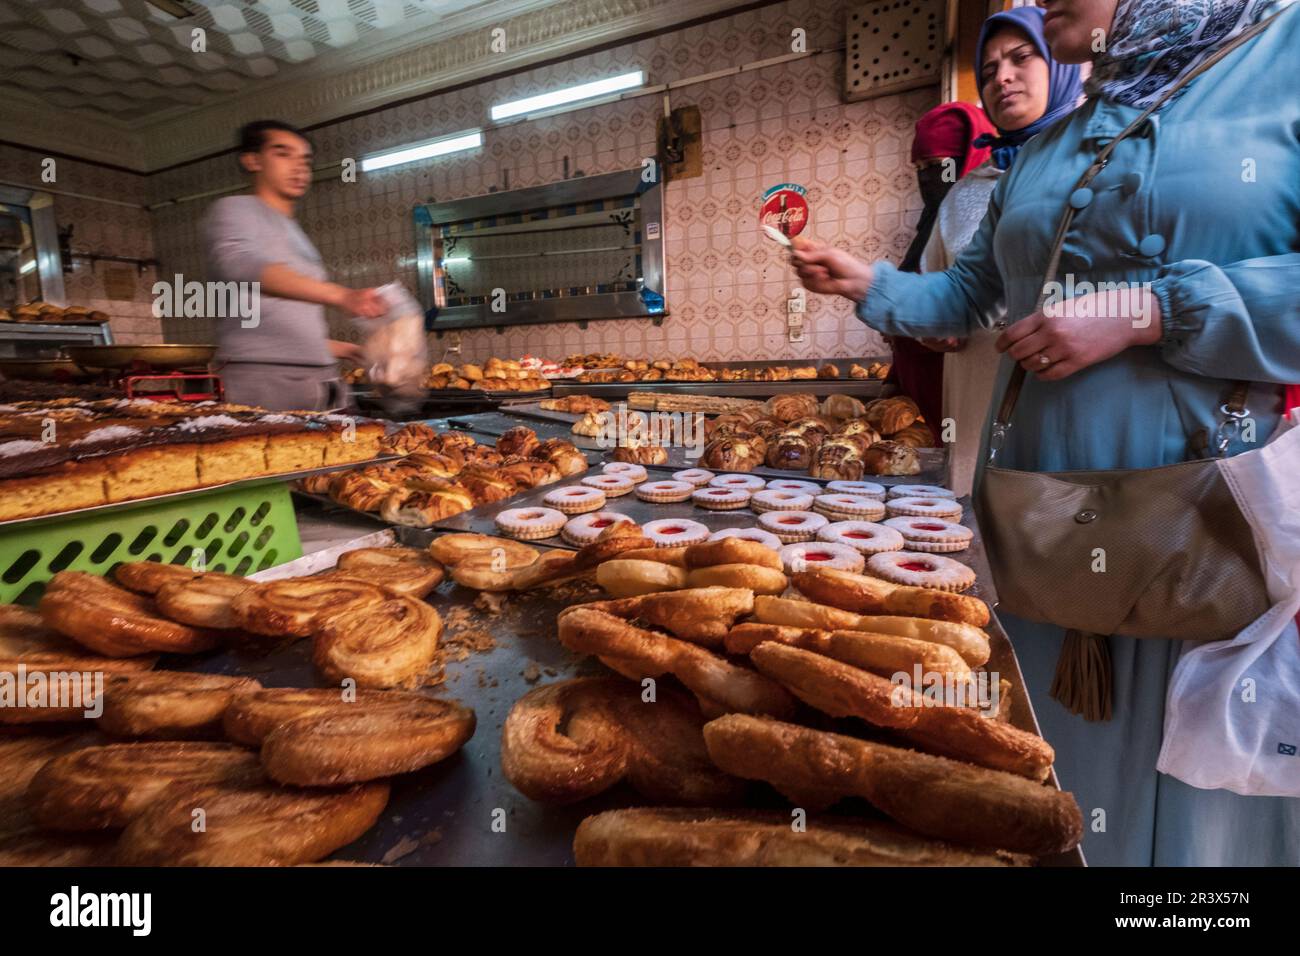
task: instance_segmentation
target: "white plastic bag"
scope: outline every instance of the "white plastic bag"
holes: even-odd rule
[[[400,283],[390,283],[377,289],[388,306],[386,314],[374,319],[354,319],[356,325],[366,337],[362,344],[368,378],[385,408],[392,413],[408,412],[417,409],[425,395],[425,381],[429,368],[427,338],[424,328],[423,311],[418,303]]]
[[[1300,638],[1295,617],[1300,609],[1300,428],[1285,422],[1270,444],[1218,463],[1240,508],[1252,528],[1274,606],[1230,641],[1209,642],[1184,650],[1168,686],[1163,742],[1156,769],[1198,788],[1228,790],[1245,795],[1300,797]]]

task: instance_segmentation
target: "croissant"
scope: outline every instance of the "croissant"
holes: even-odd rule
[[[557,481],[563,476],[558,467],[550,462],[529,458],[507,459],[497,474],[514,481],[522,487],[531,488]]]
[[[610,456],[612,461],[626,462],[645,465],[660,465],[666,463],[668,459],[668,451],[660,445],[647,444],[636,447],[620,446],[614,449]]]
[[[774,396],[765,403],[765,411],[769,416],[785,422],[791,422],[817,414],[818,408],[816,397],[808,394],[800,393],[788,395]]]
[[[867,405],[864,414],[868,423],[883,435],[891,435],[909,426],[920,417],[920,409],[913,400],[904,396],[898,396],[874,401]]]
[[[818,377],[824,379],[838,379],[841,373],[837,365],[830,363],[826,363],[820,368]]]
[[[847,480],[859,480],[864,472],[863,456],[866,450],[866,443],[858,435],[828,438],[819,448],[812,466],[809,470],[811,477]]]
[[[864,439],[868,447],[881,439],[881,435],[864,419],[859,418],[846,421],[833,432],[832,437],[838,438],[843,437],[858,436]]]
[[[766,447],[763,440],[752,435],[728,435],[712,440],[706,444],[700,460],[703,467],[732,472],[747,472],[764,463]]]
[[[934,435],[929,426],[922,419],[917,421],[898,432],[890,436],[890,440],[896,442],[908,445],[914,448],[923,448],[936,447]]]
[[[822,414],[832,418],[841,419],[853,419],[865,414],[865,405],[858,399],[848,395],[837,394],[828,396],[823,400],[821,408]]]
[[[913,447],[896,441],[880,441],[872,445],[863,457],[865,473],[873,475],[915,475],[921,471],[919,459]]]
[[[496,439],[496,450],[505,457],[516,456],[527,456],[539,443],[536,433],[531,429],[524,426],[516,426],[509,429]]]
[[[562,477],[566,477],[585,472],[589,466],[585,455],[570,442],[564,439],[554,438],[541,442],[530,454],[531,458],[550,462],[558,469]]]
[[[779,433],[785,430],[786,424],[774,418],[761,417],[752,422],[748,427],[751,432],[766,441],[770,441]]]
[[[801,471],[807,471],[812,464],[817,445],[804,435],[783,433],[769,446],[766,456],[767,467]]]

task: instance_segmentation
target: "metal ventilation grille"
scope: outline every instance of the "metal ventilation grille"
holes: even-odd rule
[[[875,97],[939,82],[944,49],[944,0],[897,0],[893,2],[868,3],[849,9],[846,14],[846,39],[845,100],[856,100]]]

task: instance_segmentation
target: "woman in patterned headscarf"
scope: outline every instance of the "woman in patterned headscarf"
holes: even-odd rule
[[[800,242],[793,261],[809,290],[852,298],[859,319],[884,333],[923,337],[963,335],[1001,301],[1010,324],[999,340],[1004,383],[1016,361],[1029,371],[998,464],[1022,471],[1053,472],[1151,468],[1189,460],[1192,435],[1214,432],[1233,382],[1249,382],[1246,402],[1255,433],[1238,432],[1225,449],[1229,456],[1257,447],[1279,424],[1285,386],[1300,380],[1300,89],[1290,68],[1300,56],[1300,8],[1291,0],[1042,0],[1046,41],[1057,60],[1094,63],[1086,104],[1027,143],[994,191],[987,214],[967,249],[943,272],[915,276],[814,243]],[[1168,679],[1183,649],[1180,639],[1109,638],[1111,715],[1099,714],[1052,683],[1066,636],[1061,628],[1016,618],[1000,609],[997,615],[1011,635],[1043,733],[1055,749],[1061,786],[1074,792],[1088,822],[1083,847],[1090,863],[1108,865],[1276,865],[1300,863],[1300,798],[1244,797],[1223,789],[1201,789],[1155,770],[1162,745]],[[1061,255],[1060,281],[1114,284],[1115,293],[1078,291],[1048,315],[1037,307],[1057,224],[1067,202],[1077,211]],[[1249,37],[1195,78],[1116,148],[1088,189],[1073,189],[1100,149],[1138,118],[1147,105],[1248,30]],[[1260,750],[1258,760],[1296,759]]]

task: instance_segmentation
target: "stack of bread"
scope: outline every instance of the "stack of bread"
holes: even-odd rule
[[[780,556],[758,542],[731,537],[679,548],[654,548],[633,524],[619,523],[572,558],[536,561],[513,573],[517,582],[551,582],[578,568],[623,597],[568,607],[557,618],[559,640],[568,650],[597,657],[618,675],[561,681],[532,690],[515,704],[502,731],[502,764],[506,777],[526,796],[548,804],[580,803],[625,781],[649,807],[609,811],[583,820],[575,837],[579,865],[1021,865],[1076,847],[1083,831],[1080,810],[1072,796],[1046,785],[1055,754],[1045,741],[1007,721],[1010,685],[981,670],[989,660],[988,607],[975,598],[816,568],[791,571],[792,596],[774,596],[761,575],[785,575]],[[753,780],[764,782],[789,802],[787,812],[743,810]],[[886,820],[821,815],[845,798],[865,798]],[[937,698],[911,682],[922,673],[946,689]],[[665,565],[676,573],[647,572],[649,564]]]
[[[212,486],[238,480],[363,461],[378,456],[386,427],[381,421],[312,412],[270,413],[260,408],[232,404],[159,402],[137,399],[91,401],[71,399],[48,402],[19,402],[0,406],[0,520],[30,517]]]
[[[499,436],[494,448],[479,444],[470,434],[458,431],[440,432],[417,421],[384,438],[382,450],[406,456],[397,461],[336,474],[309,477],[298,484],[303,492],[329,495],[333,500],[357,511],[376,513],[390,523],[422,528],[459,513],[586,470],[587,459],[572,443],[559,439],[539,441],[534,431],[520,425]]]
[[[933,437],[913,400],[905,397],[882,398],[865,404],[850,396],[834,395],[820,401],[809,393],[775,396],[762,405],[724,414],[706,424],[707,443],[700,460],[701,466],[729,471],[750,471],[759,466],[807,472],[813,477],[856,481],[864,475],[914,475],[922,469],[915,449],[933,446]]]
[[[108,322],[111,317],[106,313],[80,306],[61,306],[44,302],[35,302],[0,310],[0,321],[9,322],[32,323],[96,324]]]
[[[442,568],[424,551],[394,548],[350,552],[332,572],[265,583],[149,561],[119,565],[114,582],[81,572],[61,572],[50,581],[38,610],[0,605],[0,675],[11,681],[38,673],[86,678],[58,705],[10,696],[0,706],[0,726],[24,725],[23,736],[0,735],[0,757],[8,773],[0,791],[0,865],[291,865],[317,861],[357,839],[378,821],[389,799],[389,779],[434,764],[459,750],[475,731],[475,713],[455,700],[430,698],[414,689],[428,679],[442,624],[435,610],[420,599],[442,579]],[[250,678],[154,668],[161,654],[186,655],[224,646],[264,647],[268,641],[311,637],[316,666],[333,687],[264,689]],[[192,826],[198,808],[206,814],[206,828]]]

